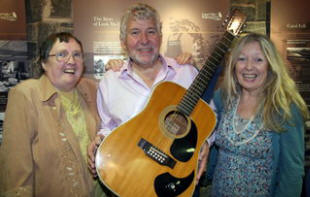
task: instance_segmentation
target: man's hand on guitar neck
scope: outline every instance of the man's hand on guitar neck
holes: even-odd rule
[[[91,172],[92,173],[94,178],[98,177],[97,176],[96,168],[95,163],[95,156],[97,149],[104,137],[103,135],[97,135],[93,141],[88,145],[88,167]]]

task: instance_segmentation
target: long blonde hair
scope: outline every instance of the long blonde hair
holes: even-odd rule
[[[232,50],[228,60],[225,72],[225,76],[222,85],[223,93],[225,100],[225,106],[228,106],[232,101],[232,100],[240,94],[241,88],[237,80],[235,73],[235,68],[237,60],[243,47],[247,44],[253,42],[259,43],[262,51],[268,61],[269,65],[266,82],[263,88],[265,99],[262,100],[263,120],[264,125],[268,128],[279,132],[283,131],[283,123],[289,121],[292,117],[290,105],[295,104],[300,110],[304,119],[309,118],[309,112],[306,104],[297,89],[295,82],[289,75],[288,70],[282,59],[271,40],[266,36],[254,33],[250,33],[240,39]]]

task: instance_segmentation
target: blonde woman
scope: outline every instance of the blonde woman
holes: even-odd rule
[[[212,185],[212,196],[288,196],[300,196],[302,185],[302,177],[304,173],[304,120],[309,117],[307,106],[298,91],[294,82],[289,75],[286,67],[283,63],[272,42],[265,36],[252,33],[242,38],[236,45],[231,52],[225,72],[224,80],[222,86],[215,94],[214,101],[219,112],[219,123],[215,135],[215,146],[211,149],[209,161],[208,178],[213,176]]]

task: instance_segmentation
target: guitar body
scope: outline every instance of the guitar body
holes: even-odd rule
[[[180,102],[186,91],[183,87],[171,82],[162,82],[154,90],[148,103],[144,110],[132,119],[119,126],[107,137],[102,142],[97,151],[96,158],[96,164],[97,172],[101,181],[116,194],[122,197],[146,197],[158,196],[163,197],[176,196],[191,197],[195,187],[195,180],[198,163],[198,155],[202,144],[214,129],[216,122],[216,117],[210,106],[200,99],[189,117],[185,116],[176,110],[175,106]]]

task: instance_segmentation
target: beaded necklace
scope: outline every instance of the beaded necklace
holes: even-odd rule
[[[239,136],[241,134],[245,131],[250,129],[250,126],[253,121],[255,117],[254,115],[250,118],[243,128],[238,130],[236,128],[236,124],[235,120],[237,119],[237,109],[240,101],[240,97],[238,97],[238,98],[235,105],[233,107],[232,127],[233,133],[234,131],[235,136]],[[237,146],[239,146],[243,144],[245,144],[249,142],[255,138],[259,133],[263,127],[263,124],[261,123],[260,127],[256,129],[256,130],[253,135],[248,138],[245,139],[240,141],[236,142],[233,140],[228,136],[226,136],[229,141],[233,144]],[[253,130],[253,127],[252,128]]]
[[[234,112],[232,120],[232,125],[233,131],[237,134],[243,133],[248,127],[250,125],[254,118],[254,116],[253,116],[249,119],[243,119],[239,114],[238,116],[237,112]],[[243,122],[245,120],[247,121],[245,125]]]

